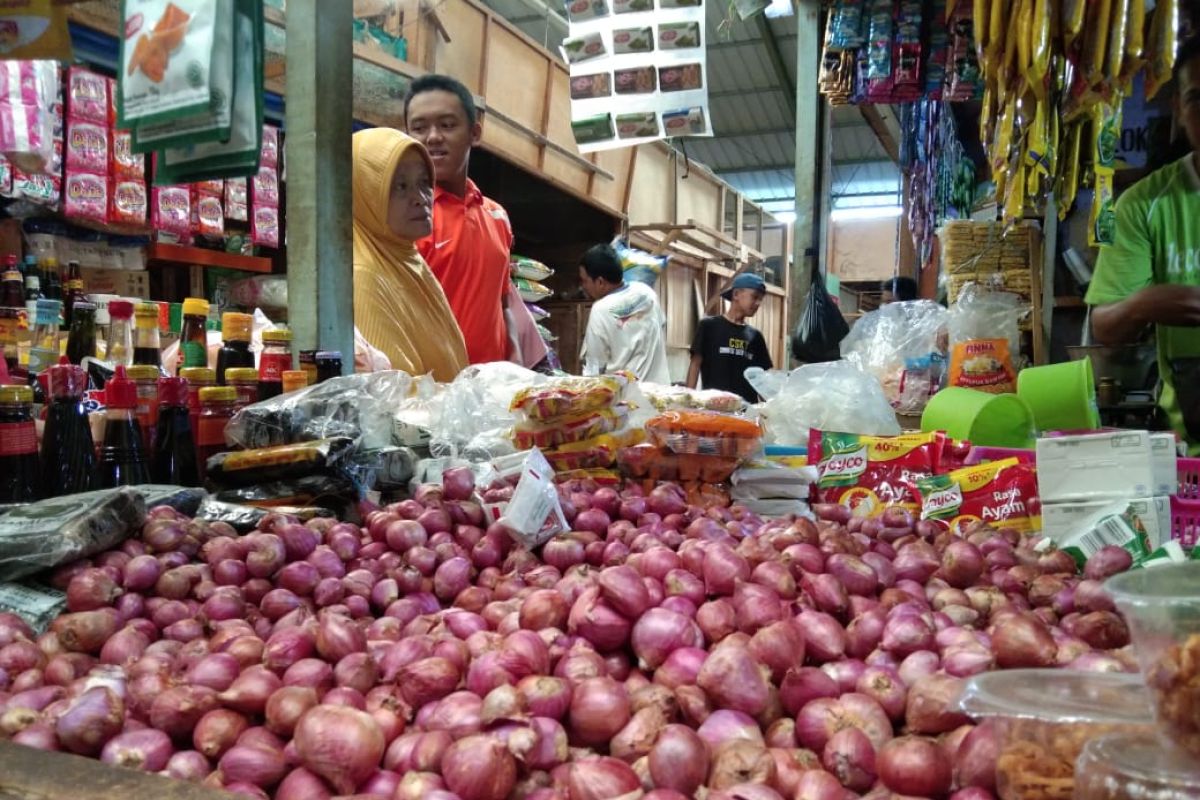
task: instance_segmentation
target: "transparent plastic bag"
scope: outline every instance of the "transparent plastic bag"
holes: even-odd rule
[[[743,397],[734,393],[718,390],[697,390],[679,386],[669,386],[641,381],[640,389],[657,411],[678,410],[705,410],[729,413],[738,413],[744,410],[746,403]]]
[[[496,522],[507,529],[514,540],[529,550],[541,545],[557,534],[568,530],[568,525],[563,514],[558,493],[554,483],[554,471],[539,450],[533,449],[526,455],[520,477],[510,499],[501,509],[494,507],[490,509],[492,514],[499,512]]]
[[[742,417],[706,411],[668,411],[652,419],[645,427],[651,441],[676,453],[682,454],[709,455],[741,459],[749,457],[761,448],[762,430],[758,423]]]
[[[493,362],[469,366],[459,374],[453,382],[444,386],[432,408],[429,433],[431,453],[436,456],[460,456],[474,460],[481,460],[514,452],[508,433],[520,416],[514,406],[516,397],[524,390],[543,385],[549,381],[548,377],[509,362]]]
[[[995,393],[1010,393],[1015,391],[1016,380],[1015,359],[1019,355],[1020,341],[1019,321],[1022,307],[1021,298],[1012,293],[996,291],[974,284],[967,284],[947,316],[951,349],[948,385],[975,389]]]
[[[841,352],[844,359],[879,381],[890,403],[900,414],[919,415],[932,395],[940,389],[944,376],[947,357],[949,312],[937,303],[927,300],[891,303],[861,317],[841,344]]]
[[[596,411],[610,406],[620,398],[631,378],[627,374],[611,374],[591,377],[569,377],[543,381],[542,385],[532,386],[520,390],[514,394],[509,408],[514,412],[520,412],[532,420],[548,420],[562,416]]]
[[[251,405],[237,412],[226,428],[226,443],[249,449],[336,437],[349,437],[355,441],[355,449],[377,449],[393,444],[393,417],[395,410],[410,394],[414,378],[401,371],[387,371],[337,377],[306,388]]]
[[[809,429],[830,430],[873,435],[898,435],[901,431],[894,412],[878,380],[845,361],[803,365],[789,373],[775,395],[760,407],[765,423],[767,443],[794,446],[807,446]],[[764,373],[758,378],[773,381],[777,379],[769,373]],[[762,390],[748,373],[748,377],[758,392]]]

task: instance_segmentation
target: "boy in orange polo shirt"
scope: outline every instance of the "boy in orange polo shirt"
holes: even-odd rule
[[[504,207],[483,195],[467,175],[471,148],[480,142],[481,125],[472,94],[463,84],[447,76],[429,75],[415,80],[404,103],[407,131],[427,148],[436,169],[432,236],[417,242],[419,251],[442,286],[464,336],[471,364],[507,360],[522,363],[515,313],[509,293],[510,276],[509,259],[514,236]]]

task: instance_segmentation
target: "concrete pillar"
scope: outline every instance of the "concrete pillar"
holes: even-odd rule
[[[287,5],[286,84],[286,130],[287,190],[286,215],[288,270],[289,319],[297,349],[324,349],[341,351],[345,373],[353,373],[354,357],[352,275],[352,184],[351,180],[352,86],[352,4],[338,0],[289,0]]]
[[[818,238],[821,227],[816,218],[822,207],[819,192],[822,184],[820,164],[822,127],[819,110],[822,100],[818,93],[821,45],[820,24],[820,5],[818,0],[799,0],[797,9],[796,82],[795,219],[788,317],[788,334],[794,329],[804,307],[810,286],[813,266],[824,243]]]

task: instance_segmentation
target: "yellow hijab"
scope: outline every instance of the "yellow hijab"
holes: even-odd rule
[[[411,241],[393,234],[387,222],[393,176],[403,155],[414,147],[426,163],[431,178],[436,172],[423,145],[396,129],[376,128],[356,132],[352,138],[353,180],[353,223],[355,322],[365,339],[388,356],[394,367],[418,375],[431,372],[438,381],[450,381],[467,363],[465,343],[442,289]]]

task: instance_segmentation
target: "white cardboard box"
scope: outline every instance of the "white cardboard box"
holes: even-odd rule
[[[1158,547],[1171,539],[1170,498],[1165,496],[1151,498],[1131,499],[1127,498],[1087,502],[1076,502],[1045,504],[1042,508],[1042,534],[1058,544],[1072,540],[1103,527],[1101,523],[1108,518],[1122,515],[1129,509],[1144,525],[1151,550]]]
[[[1152,465],[1154,485],[1153,492],[1156,496],[1176,494],[1178,489],[1178,476],[1176,440],[1174,434],[1169,431],[1159,433],[1150,433],[1149,437],[1152,454]]]
[[[1155,490],[1163,473],[1156,474],[1150,436],[1147,431],[1116,431],[1037,439],[1036,448],[1039,492],[1042,502],[1047,505],[1065,501],[1091,501],[1124,498],[1148,498],[1160,493]]]

